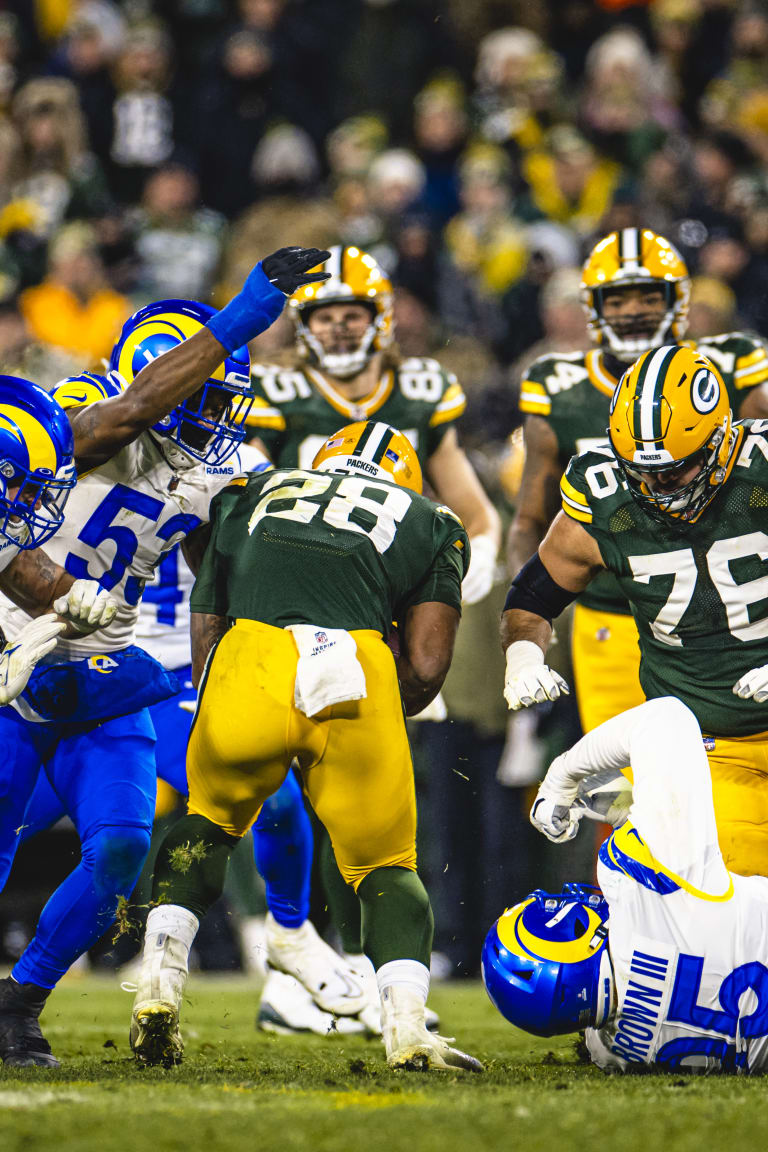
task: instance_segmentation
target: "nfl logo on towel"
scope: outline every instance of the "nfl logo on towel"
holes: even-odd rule
[[[326,644],[328,641],[328,637],[326,632],[322,631],[315,631],[315,639],[318,644]]]

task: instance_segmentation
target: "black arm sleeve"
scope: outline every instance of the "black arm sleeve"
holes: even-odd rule
[[[550,624],[579,594],[563,588],[553,580],[537,553],[522,568],[512,582],[503,610],[518,609],[530,612],[543,618]]]

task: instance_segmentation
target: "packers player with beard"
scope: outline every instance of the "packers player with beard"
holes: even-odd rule
[[[391,282],[372,256],[355,247],[334,246],[323,268],[331,277],[323,284],[304,285],[291,296],[287,310],[295,323],[296,339],[292,363],[282,366],[261,364],[252,368],[256,397],[247,421],[262,448],[277,467],[309,468],[319,448],[341,423],[368,419],[385,422],[402,431],[416,450],[423,471],[438,499],[460,517],[472,542],[472,562],[461,587],[464,604],[482,600],[491,589],[500,542],[500,520],[459,443],[455,425],[467,402],[458,380],[433,358],[401,358],[396,352]],[[341,879],[325,839],[320,850],[328,900],[346,957],[365,979],[370,1001],[361,1018],[370,1033],[379,1029],[378,995],[370,968],[360,950],[359,906]],[[280,1017],[283,1032],[306,1026],[299,988],[292,990],[284,976],[271,972],[261,998],[260,1023],[270,1027],[270,1019]],[[268,946],[275,954],[291,941],[285,932],[277,937],[271,919],[268,923]]]
[[[509,539],[509,571],[515,574],[536,551],[559,506],[558,483],[571,456],[607,443],[608,405],[619,378],[638,356],[661,345],[684,344],[706,355],[716,366],[734,412],[739,418],[768,416],[768,351],[756,338],[737,332],[684,342],[691,281],[685,264],[669,241],[648,229],[629,228],[608,234],[591,251],[582,272],[582,296],[595,348],[584,353],[548,354],[534,361],[521,384],[520,409],[525,415],[526,459],[516,516]],[[582,728],[587,732],[610,717],[644,701],[638,677],[640,651],[629,605],[611,573],[603,573],[593,582],[575,606],[573,621],[573,668]]]
[[[768,560],[765,510],[768,506],[768,420],[733,422],[727,390],[714,363],[695,350],[672,345],[646,352],[623,376],[610,404],[609,447],[593,449],[573,458],[561,483],[562,506],[539,549],[513,580],[501,623],[507,663],[505,697],[513,710],[559,696],[565,683],[543,663],[553,617],[603,573],[610,573],[629,604],[639,635],[641,689],[648,698],[677,697],[692,711],[702,730],[710,767],[720,847],[727,868],[743,875],[768,875]]]

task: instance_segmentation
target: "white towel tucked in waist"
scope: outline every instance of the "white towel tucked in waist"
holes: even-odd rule
[[[366,684],[363,669],[356,655],[356,643],[350,633],[343,629],[332,629],[311,625],[298,624],[286,627],[292,633],[299,655],[295,684],[294,701],[296,708],[309,717],[334,704],[366,698]]]

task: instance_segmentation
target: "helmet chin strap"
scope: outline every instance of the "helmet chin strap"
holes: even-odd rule
[[[600,329],[605,338],[606,348],[614,357],[623,363],[631,364],[647,351],[664,345],[671,336],[671,328],[674,322],[674,308],[669,308],[665,314],[651,338],[625,339],[621,338],[607,322],[601,318],[600,323]]]
[[[300,326],[300,335],[314,356],[320,369],[335,377],[342,379],[354,376],[363,370],[372,356],[372,346],[377,334],[376,323],[369,324],[355,352],[334,354],[325,352],[319,340],[312,334],[307,326],[302,322]]]
[[[182,473],[191,470],[201,463],[199,459],[193,456],[177,442],[159,434],[153,429],[149,429],[150,435],[160,450],[167,463],[173,471]]]

